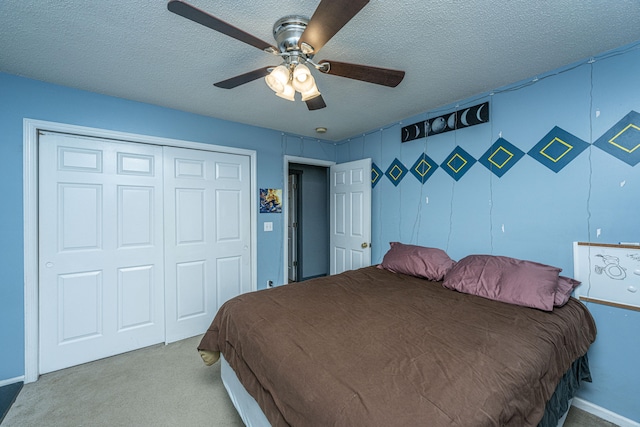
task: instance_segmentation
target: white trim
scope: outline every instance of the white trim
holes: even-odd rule
[[[20,382],[24,382],[24,376],[20,376],[13,378],[4,380],[0,380],[0,387],[6,386],[9,385]]]
[[[572,406],[576,407],[592,414],[600,418],[615,424],[621,427],[640,427],[640,423],[627,418],[583,399],[576,397],[573,399]]]
[[[38,131],[42,130],[67,133],[140,143],[236,154],[249,156],[251,164],[250,202],[251,218],[251,261],[252,290],[257,290],[257,152],[252,150],[137,134],[24,118],[23,123],[23,201],[24,241],[24,293],[25,329],[25,374],[23,378],[25,383],[37,381],[39,373],[38,364],[38,304],[38,179]]]
[[[327,167],[328,168],[336,164],[336,162],[324,160],[301,157],[285,155],[283,161],[284,164],[283,169],[283,203],[287,203],[288,199],[288,180],[289,164],[294,163],[306,165],[319,166]],[[284,232],[283,237],[283,261],[284,265],[283,272],[283,284],[288,283],[288,221],[288,206],[283,206],[283,228]]]
[[[37,178],[38,166],[37,153],[37,124],[25,118],[23,125],[24,150],[23,159],[23,171],[24,177],[23,181],[24,249],[24,295],[25,335],[25,369],[24,382],[27,383],[36,381],[39,373],[38,366],[39,313],[38,284],[38,198]]]

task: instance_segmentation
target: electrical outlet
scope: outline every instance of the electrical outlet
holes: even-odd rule
[[[269,232],[269,231],[273,231],[273,222],[264,222],[264,231]]]
[[[267,287],[269,288],[273,287],[273,282],[272,280],[268,280],[267,283]]]

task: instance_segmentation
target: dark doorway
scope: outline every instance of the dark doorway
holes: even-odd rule
[[[288,193],[288,251],[289,255],[288,266],[289,282],[297,282],[328,275],[329,271],[329,172],[328,167],[290,163],[289,168]]]

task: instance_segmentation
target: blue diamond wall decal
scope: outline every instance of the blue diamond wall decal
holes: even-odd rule
[[[551,170],[557,173],[578,156],[583,151],[590,145],[588,143],[564,130],[556,126],[531,149],[527,154]]]
[[[449,175],[457,181],[467,172],[476,161],[472,156],[460,147],[458,145],[440,165]]]
[[[634,167],[640,160],[640,114],[634,111],[631,111],[615,125],[599,138],[595,141],[594,145],[617,158]]]
[[[379,182],[382,177],[384,173],[382,171],[376,164],[372,162],[371,179],[372,188],[375,188],[376,184]]]
[[[407,173],[407,169],[396,157],[394,160],[385,173],[385,174],[394,185],[397,186]]]
[[[438,167],[437,163],[436,163],[429,157],[424,153],[420,155],[410,170],[413,175],[423,184],[428,180]]]
[[[503,138],[499,138],[483,155],[478,161],[486,167],[497,176],[501,177],[524,156],[524,152]]]

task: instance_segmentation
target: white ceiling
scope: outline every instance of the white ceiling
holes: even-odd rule
[[[434,108],[534,76],[640,39],[640,4],[639,0],[405,0],[401,2],[373,0],[324,46],[314,60],[329,59],[406,70],[405,80],[395,89],[315,72],[316,81],[328,108],[309,112],[302,101],[290,102],[277,98],[261,79],[230,90],[215,88],[212,83],[279,62],[275,57],[168,11],[165,0],[0,0],[0,71],[81,89],[316,138],[315,127],[324,126],[330,130],[321,138],[338,141]],[[290,14],[312,15],[320,0],[191,0],[190,3],[272,44],[272,25],[278,18]]]

